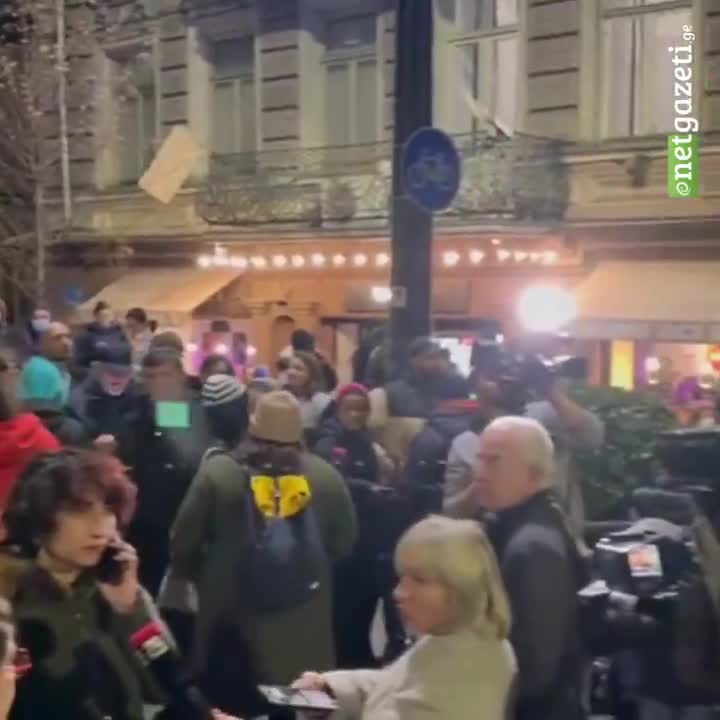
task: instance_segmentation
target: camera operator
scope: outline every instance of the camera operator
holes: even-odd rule
[[[553,446],[548,432],[535,420],[517,417],[495,419],[481,434],[476,475],[473,488],[478,504],[495,515],[488,519],[488,533],[496,552],[511,605],[513,619],[511,641],[517,657],[519,672],[515,720],[577,720],[583,717],[581,698],[582,672],[582,657],[578,632],[578,605],[577,592],[583,581],[577,550],[571,541],[562,512],[547,489],[553,461]]]
[[[539,422],[551,435],[555,447],[554,470],[548,481],[548,487],[553,487],[568,517],[573,534],[580,539],[584,525],[584,509],[581,488],[572,473],[572,452],[578,449],[591,450],[600,448],[604,441],[604,424],[596,415],[580,406],[568,396],[562,378],[551,378],[543,399],[528,402],[526,392],[519,392],[516,385],[504,385],[502,381],[490,379],[482,373],[476,373],[475,389],[479,408],[471,428],[457,437],[451,445],[446,469],[443,507],[446,514],[461,518],[474,517],[479,510],[472,484],[479,444],[479,432],[494,419],[507,415],[523,415]]]

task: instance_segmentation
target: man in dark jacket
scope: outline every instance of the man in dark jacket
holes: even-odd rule
[[[115,321],[112,309],[108,303],[100,301],[94,309],[94,322],[88,325],[84,333],[76,341],[75,351],[77,365],[88,370],[94,362],[102,360],[101,354],[107,349],[129,344],[122,327]]]
[[[132,426],[139,412],[140,390],[138,384],[133,378],[130,347],[125,344],[101,349],[98,354],[98,360],[87,379],[73,390],[70,401],[72,410],[83,422],[91,438],[95,440],[101,439],[101,444],[117,446],[122,450],[127,441],[128,428]]]
[[[408,352],[410,368],[408,373],[386,385],[385,390],[387,396],[388,412],[391,417],[429,418],[440,401],[460,397],[468,397],[469,389],[466,379],[450,371],[442,348],[430,338],[418,338],[410,344]]]
[[[578,607],[576,594],[583,582],[580,556],[570,537],[564,517],[548,488],[553,459],[553,446],[549,434],[537,421],[518,417],[505,417],[492,422],[482,434],[475,487],[479,506],[495,515],[489,522],[488,532],[495,548],[512,608],[513,624],[511,639],[519,666],[518,700],[515,715],[516,720],[578,720],[583,717],[581,698],[582,655],[578,637]]]
[[[205,415],[199,394],[188,388],[180,355],[168,349],[156,349],[150,351],[143,360],[143,378],[147,394],[140,399],[138,414],[131,429],[131,440],[127,448],[121,448],[120,456],[129,465],[138,491],[137,508],[129,533],[130,542],[137,548],[141,560],[140,571],[142,583],[152,594],[156,595],[168,565],[169,553],[168,549],[170,529],[177,512],[211,442]]]

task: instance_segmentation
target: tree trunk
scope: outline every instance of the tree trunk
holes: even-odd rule
[[[37,182],[35,189],[35,221],[36,243],[36,266],[35,289],[34,297],[37,306],[41,306],[45,304],[46,282],[46,260],[47,234],[47,224],[44,187],[42,182]]]
[[[72,216],[72,206],[68,128],[67,103],[67,61],[65,43],[66,26],[65,17],[65,0],[56,0],[57,67],[58,77],[58,103],[61,175],[62,185],[63,211],[65,226],[70,225]]]

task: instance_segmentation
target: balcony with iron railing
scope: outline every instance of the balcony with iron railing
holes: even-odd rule
[[[212,156],[207,184],[201,188],[197,201],[198,214],[211,225],[240,226],[301,223],[317,228],[356,225],[387,226],[391,203],[393,145],[389,141],[364,145],[311,148]],[[461,187],[453,205],[438,218],[445,225],[490,222],[554,223],[563,220],[569,199],[568,174],[565,160],[567,142],[526,135],[498,136],[488,132],[454,137],[463,165]]]

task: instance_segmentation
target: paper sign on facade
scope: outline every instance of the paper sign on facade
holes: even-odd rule
[[[162,203],[167,204],[173,199],[191,173],[199,153],[200,149],[186,126],[175,126],[162,145],[150,166],[138,183],[140,188]]]

